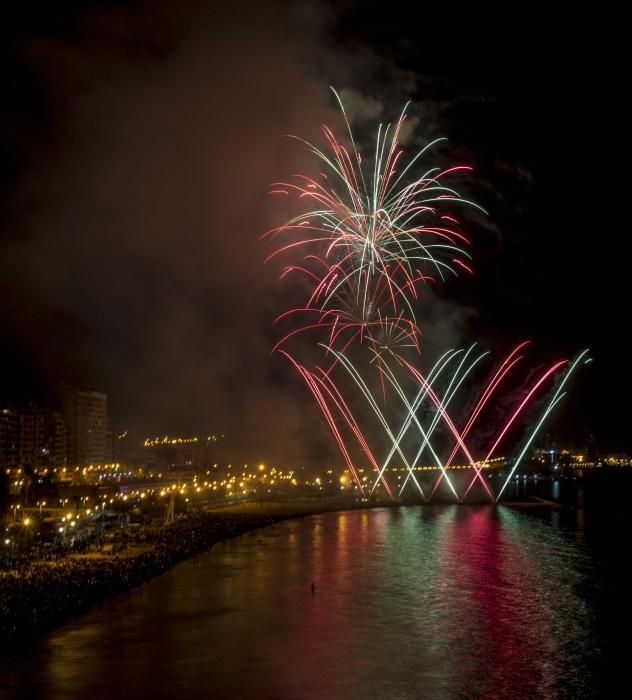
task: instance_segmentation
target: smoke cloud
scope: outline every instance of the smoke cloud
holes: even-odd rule
[[[391,121],[408,99],[418,94],[423,78],[400,68],[392,59],[335,39],[336,17],[324,4],[306,3],[297,10],[281,2],[249,6],[246,22],[243,7],[201,2],[154,2],[115,6],[106,4],[64,17],[56,31],[26,33],[14,45],[12,60],[30,79],[43,113],[30,112],[27,126],[18,117],[3,130],[15,139],[14,153],[25,156],[13,188],[5,190],[6,227],[2,261],[3,337],[7,375],[30,376],[35,387],[60,380],[97,387],[109,393],[115,429],[136,428],[147,433],[206,430],[225,433],[231,449],[247,459],[278,459],[286,463],[336,455],[305,387],[280,357],[269,354],[275,338],[271,320],[301,292],[290,284],[279,284],[274,266],[262,264],[267,251],[259,236],[282,221],[286,213],[267,197],[268,183],[310,166],[302,149],[283,135],[293,133],[318,141],[321,122],[342,126],[328,85],[338,86],[353,124],[363,128],[376,120]],[[425,290],[429,312],[422,312],[421,327],[432,354],[457,343],[474,312],[456,301],[441,301],[432,290]],[[413,104],[403,140],[420,145],[449,128],[446,97],[437,94]]]

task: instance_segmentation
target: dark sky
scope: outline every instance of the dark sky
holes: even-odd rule
[[[498,356],[523,337],[535,340],[535,364],[591,346],[595,363],[576,380],[557,431],[579,440],[591,430],[602,448],[629,449],[631,382],[628,358],[629,309],[627,159],[628,133],[624,22],[610,14],[555,17],[530,5],[491,15],[462,15],[444,5],[418,14],[397,3],[60,2],[42,6],[26,1],[3,16],[1,77],[4,107],[0,119],[2,242],[0,261],[1,337],[0,396],[17,399],[40,395],[59,379],[100,388],[109,393],[115,429],[134,426],[145,432],[220,430],[236,438],[244,455],[281,454],[289,460],[316,453],[324,429],[305,390],[279,357],[269,355],[274,336],[270,323],[293,292],[279,285],[258,236],[284,218],[267,196],[267,184],[302,167],[305,155],[282,134],[293,133],[317,140],[320,122],[339,123],[328,85],[343,90],[355,120],[392,119],[408,98],[420,137],[449,136],[448,157],[470,161],[477,170],[468,191],[491,212],[488,221],[472,221],[476,277],[436,292],[436,307],[426,310],[427,327],[440,345],[476,337]]]

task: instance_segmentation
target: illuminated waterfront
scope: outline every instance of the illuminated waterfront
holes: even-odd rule
[[[179,565],[159,578],[92,611],[4,662],[1,679],[10,697],[80,698],[89,697],[342,698],[477,697],[593,697],[613,684],[626,650],[616,640],[630,616],[624,592],[630,588],[621,554],[631,523],[615,509],[608,513],[596,505],[584,509],[524,510],[503,506],[434,506],[333,513],[287,522],[216,546],[211,552]]]

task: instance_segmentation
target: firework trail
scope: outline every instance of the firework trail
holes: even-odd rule
[[[453,497],[462,502],[478,479],[492,501],[499,499],[549,414],[565,394],[562,389],[587,351],[571,363],[563,359],[549,366],[521,395],[483,456],[476,460],[466,441],[507,377],[522,362],[527,340],[516,346],[492,373],[474,404],[460,431],[447,409],[459,400],[465,383],[488,353],[454,349],[443,354],[426,375],[404,355],[409,351],[419,356],[421,331],[415,316],[420,284],[472,271],[469,239],[462,231],[457,213],[462,208],[483,208],[460,195],[451,180],[472,170],[469,166],[421,167],[442,139],[435,139],[406,162],[400,141],[408,104],[395,124],[378,126],[372,158],[363,159],[339,95],[334,91],[348,131],[343,141],[327,126],[321,127],[328,148],[322,149],[296,136],[321,165],[319,178],[296,173],[290,181],[274,183],[271,190],[274,195],[296,198],[304,212],[262,236],[277,242],[267,260],[284,259],[280,278],[299,273],[308,285],[302,304],[281,313],[273,322],[284,329],[273,348],[293,364],[313,396],[363,497],[366,493],[345,434],[350,435],[376,474],[370,494],[380,485],[393,501],[396,497],[385,475],[395,455],[407,469],[406,477],[398,492],[400,497],[410,480],[424,500],[431,499],[444,479]],[[566,373],[527,439],[496,497],[481,473],[529,406],[566,366]],[[353,386],[379,424],[390,446],[381,457],[381,445],[372,448],[344,393],[344,384]],[[309,346],[324,349],[327,366],[302,362],[290,348],[311,332],[317,340]],[[458,453],[464,457],[474,476],[460,496],[447,473]],[[426,449],[440,474],[428,496],[414,470]],[[379,395],[371,389],[360,365],[351,359],[364,345],[366,366],[376,368],[381,388]],[[398,429],[390,415],[389,397],[405,411]],[[410,433],[416,433],[413,456],[406,454],[404,444]],[[412,395],[397,376],[403,372],[406,383],[415,387]],[[452,441],[441,457],[446,436]],[[338,381],[340,371],[345,382]]]

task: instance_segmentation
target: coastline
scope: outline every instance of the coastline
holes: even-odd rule
[[[238,504],[194,513],[178,518],[173,524],[143,528],[128,534],[124,530],[119,533],[125,546],[119,554],[105,555],[65,555],[58,558],[25,563],[14,569],[0,570],[0,646],[17,639],[27,639],[46,632],[93,607],[149,581],[190,557],[209,551],[215,544],[288,519],[301,518],[331,512],[412,505],[388,502],[362,502],[335,499],[328,501],[282,501]],[[503,502],[516,507],[550,507],[559,505],[552,502]]]
[[[307,501],[247,503],[194,512],[180,517],[172,524],[116,531],[123,550],[116,554],[65,554],[51,559],[24,562],[12,569],[0,569],[0,647],[16,639],[28,639],[50,630],[91,608],[147,582],[188,558],[210,550],[215,544],[287,519],[305,517],[331,511],[381,506],[381,503],[359,503],[344,499],[336,499],[323,502]]]
[[[123,552],[109,556],[97,555],[67,555],[54,559],[29,562],[14,569],[0,570],[0,645],[19,638],[28,638],[51,629],[71,618],[119,594],[130,590],[165,572],[179,562],[210,549],[214,544],[278,522],[288,516],[220,512],[214,513],[196,513],[179,518],[171,525],[144,529],[128,542],[128,547]]]

